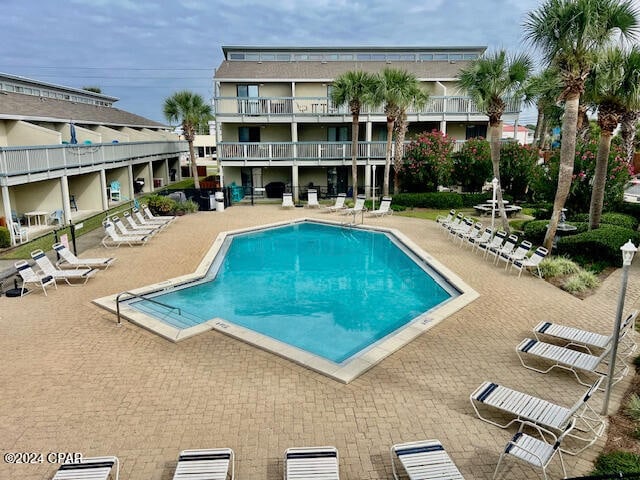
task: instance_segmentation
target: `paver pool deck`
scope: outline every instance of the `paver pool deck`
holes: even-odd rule
[[[491,479],[500,452],[516,428],[503,430],[475,418],[468,396],[483,380],[490,380],[571,406],[585,390],[570,373],[558,369],[544,375],[522,368],[514,349],[540,320],[551,320],[607,333],[612,329],[620,283],[621,269],[612,274],[595,294],[582,301],[526,273],[521,278],[448,241],[434,222],[406,217],[365,218],[365,223],[398,229],[467,282],[481,296],[347,385],[309,370],[290,361],[212,330],[176,344],[127,322],[118,328],[114,315],[92,304],[91,300],[193,272],[219,232],[301,217],[348,218],[307,209],[281,210],[277,205],[256,205],[182,216],[145,246],[110,250],[97,247],[82,252],[81,256],[117,256],[116,263],[81,287],[60,286],[46,297],[39,291],[22,298],[0,298],[0,452],[43,452],[43,463],[11,465],[0,460],[0,479],[51,479],[58,465],[47,463],[48,452],[79,452],[86,456],[117,455],[121,462],[120,479],[171,479],[181,449],[231,447],[236,453],[236,479],[282,479],[284,449],[294,446],[334,445],[339,449],[341,479],[392,479],[389,450],[392,443],[438,438],[467,479]],[[569,476],[586,475],[605,441],[601,440],[578,456],[564,456]],[[640,270],[637,259],[630,271],[626,310],[640,307]],[[501,478],[518,479],[538,478],[535,470],[509,461]],[[616,409],[630,377],[615,386],[610,410]],[[552,478],[562,477],[558,460],[550,468]],[[599,411],[603,394],[597,394],[593,405]]]

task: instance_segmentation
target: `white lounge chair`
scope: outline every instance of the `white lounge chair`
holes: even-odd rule
[[[324,446],[325,447],[290,448],[285,451],[284,458],[284,480],[339,480],[339,463],[338,452],[336,448],[331,446]]]
[[[531,250],[532,246],[531,242],[524,240],[520,244],[513,252],[508,253],[505,251],[500,251],[498,254],[498,261],[505,261],[505,270],[507,270],[510,264],[516,261],[522,261],[527,258],[528,255]]]
[[[156,233],[156,229],[146,228],[139,228],[134,230],[127,228],[118,216],[112,216],[111,221],[119,232],[124,236],[139,235],[144,235],[151,236]]]
[[[293,194],[291,193],[283,193],[282,202],[281,208],[294,208],[295,206],[293,202]]]
[[[498,249],[502,246],[503,242],[507,235],[506,231],[498,230],[489,242],[480,244],[479,243],[477,248],[484,251],[483,258],[487,258],[486,257],[489,251]]]
[[[544,247],[538,247],[531,256],[522,260],[516,260],[511,263],[511,268],[516,268],[519,272],[519,278],[521,275],[523,270],[532,270],[534,267],[537,271],[537,276],[542,279],[542,274],[539,267],[540,264],[548,254],[548,250]]]
[[[175,220],[176,216],[165,216],[153,215],[153,214],[150,210],[146,204],[141,204],[140,207],[141,207],[143,212],[149,220],[157,220],[166,222],[170,222],[174,220]]]
[[[436,222],[440,224],[444,224],[448,223],[453,220],[456,214],[456,212],[453,208],[447,215],[438,215],[436,218]]]
[[[463,222],[459,225],[455,227],[449,228],[449,232],[451,240],[454,241],[460,236],[461,237],[471,232],[473,228],[474,221],[469,217],[464,217]]]
[[[391,215],[393,212],[390,207],[392,201],[392,197],[383,197],[380,204],[378,209],[368,212],[368,216],[374,216],[379,217],[387,215]]]
[[[486,227],[482,233],[479,238],[469,238],[468,241],[470,243],[472,251],[476,249],[480,244],[486,244],[490,242],[493,236],[493,231],[490,227]]]
[[[12,227],[14,235],[14,238],[21,243],[28,241],[28,230],[26,227],[22,227],[18,222],[12,222]]]
[[[130,246],[137,245],[145,245],[150,237],[143,235],[130,235],[124,236],[117,233],[113,223],[109,221],[104,221],[103,225],[105,229],[105,236],[100,243],[106,248],[116,248],[123,244],[126,244]]]
[[[606,348],[599,356],[527,338],[516,347],[516,352],[521,362],[524,367],[541,373],[547,373],[556,367],[571,371],[581,385],[589,386],[591,384],[583,382],[578,372],[603,376],[608,375],[608,362],[610,355],[610,347]],[[628,371],[628,367],[622,358],[618,357],[616,369],[613,376],[614,384],[621,380]],[[527,364],[524,360],[528,356],[534,357],[538,360],[552,362],[551,366],[545,369],[535,367]]]
[[[473,224],[472,229],[464,234],[458,235],[461,243],[460,246],[462,246],[465,242],[473,246],[473,240],[482,238],[483,230],[483,225],[480,221]]]
[[[220,448],[216,449],[185,450],[180,453],[177,466],[172,480],[194,480],[198,479],[209,480],[221,480],[234,479],[234,453],[232,449],[228,448]]]
[[[453,218],[453,219],[448,222],[444,222],[440,224],[443,226],[445,232],[449,232],[450,230],[458,228],[462,225],[465,218],[463,213],[457,213]]]
[[[516,245],[518,241],[518,236],[514,234],[510,234],[505,240],[503,244],[498,248],[489,247],[487,252],[495,257],[494,258],[493,262],[497,264],[500,255],[504,255],[507,256],[514,252]]]
[[[399,461],[410,480],[428,480],[432,479],[463,480],[463,476],[449,456],[442,445],[438,440],[427,440],[393,445],[391,448],[391,458],[393,477],[398,480],[399,476],[398,468],[396,464]]]
[[[306,206],[309,208],[317,208],[320,206],[318,200],[317,190],[313,189],[309,189],[308,192],[308,201]]]
[[[563,478],[566,478],[566,470],[562,456],[560,446],[564,438],[573,427],[570,423],[567,430],[554,441],[552,443],[548,443],[544,435],[549,433],[544,429],[537,425],[529,422],[523,422],[519,430],[509,442],[499,458],[493,478],[496,480],[501,463],[505,456],[509,455],[542,470],[544,479],[548,480],[546,470],[551,461],[557,453],[560,459],[563,472]],[[523,432],[525,426],[530,427],[538,432],[540,438],[534,437]]]
[[[60,465],[52,480],[105,480],[109,479],[111,473],[115,472],[114,480],[118,480],[119,476],[119,462],[117,457],[112,456],[106,457],[96,457],[84,458],[78,463],[67,463]]]
[[[335,212],[346,208],[345,206],[346,194],[344,193],[340,193],[336,197],[334,205],[324,207],[323,211],[328,212]]]
[[[144,217],[138,208],[133,208],[132,211],[133,214],[140,225],[145,226],[149,228],[158,228],[162,229],[169,225],[170,221],[155,219],[152,220]]]
[[[56,268],[46,255],[43,250],[39,249],[31,252],[31,255],[42,272],[47,276],[51,276],[57,280],[63,280],[70,285],[78,285],[81,283],[75,283],[71,280],[80,281],[84,284],[97,273],[97,269],[90,268],[70,270],[63,270]]]
[[[565,407],[549,401],[490,382],[483,382],[470,396],[471,405],[480,419],[501,428],[506,428],[516,422],[520,423],[527,421],[537,424],[550,431],[556,436],[563,433],[571,422],[575,419],[574,429],[569,435],[585,445],[574,451],[566,451],[573,455],[578,454],[590,446],[605,432],[605,422],[602,418],[587,402],[598,389],[603,378],[599,377],[591,386],[585,394],[578,399],[572,407]],[[504,419],[504,414],[515,417],[505,423],[501,423],[480,413],[478,406],[485,406],[498,411]]]
[[[32,285],[41,288],[47,297],[46,287],[52,285],[57,289],[55,278],[51,276],[37,274],[27,262],[23,260],[14,263],[14,265],[22,279],[22,282],[20,295],[21,297],[30,292],[26,287]]]
[[[605,335],[573,327],[566,326],[549,322],[540,322],[533,330],[536,339],[540,340],[540,337],[549,337],[563,342],[565,347],[572,346],[585,349],[589,353],[594,354],[594,348],[596,351],[608,348],[613,338],[613,334]],[[628,358],[636,349],[636,344],[633,340],[629,338],[629,333],[633,332],[639,311],[634,309],[621,323],[619,333],[620,344],[625,349],[617,352]]]
[[[145,225],[137,224],[133,219],[131,215],[127,212],[123,212],[123,216],[127,222],[127,228],[130,229],[134,233],[138,232],[142,234],[146,231],[150,231],[152,235],[156,233],[161,229],[158,225],[148,225],[150,224]]]
[[[115,257],[93,258],[78,258],[74,253],[61,243],[55,243],[52,248],[62,257],[55,263],[59,267],[86,268],[103,268],[107,269],[115,260]]]
[[[343,215],[354,214],[360,213],[366,211],[366,209],[364,205],[365,203],[365,196],[363,195],[358,195],[356,199],[356,201],[354,207],[345,209],[341,212]]]

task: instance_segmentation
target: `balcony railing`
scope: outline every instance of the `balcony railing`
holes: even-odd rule
[[[250,98],[228,97],[217,97],[214,101],[216,114],[221,115],[246,116],[288,116],[297,115],[334,116],[351,115],[348,105],[336,105],[327,97],[258,97]],[[425,105],[420,108],[411,105],[407,110],[407,114],[466,114],[483,115],[471,98],[462,96],[432,96]],[[511,98],[506,104],[505,114],[520,112],[521,108],[520,101]],[[365,106],[361,107],[361,114],[367,114],[384,115],[384,109],[381,105],[372,107]]]
[[[0,176],[10,176],[90,166],[108,163],[124,162],[138,158],[159,157],[187,152],[188,148],[187,142],[162,141],[158,142],[143,142],[108,144],[37,146],[29,147],[0,147]]]

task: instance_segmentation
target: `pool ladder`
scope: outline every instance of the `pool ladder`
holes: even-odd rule
[[[136,298],[156,304],[166,308],[169,310],[176,310],[181,317],[182,313],[180,308],[169,305],[163,303],[143,296],[129,291],[119,293],[116,297],[116,305],[117,323],[120,327],[121,323],[120,306],[121,300],[121,296],[126,295],[130,296],[125,300],[128,300],[132,298]],[[157,290],[153,292],[147,292],[147,294],[151,294],[156,292]]]
[[[360,212],[355,211],[352,213],[353,217],[353,221],[349,223],[346,223],[346,222],[341,225],[345,226],[350,227],[358,225],[357,224],[357,216],[359,212],[361,214],[361,219],[360,224],[364,224],[364,215],[365,211],[364,209],[360,211]]]

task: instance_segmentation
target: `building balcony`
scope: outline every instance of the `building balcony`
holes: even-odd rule
[[[293,117],[335,117],[351,115],[348,105],[334,105],[328,97],[260,97],[250,98],[228,97],[215,97],[214,106],[217,117],[237,117],[241,118],[268,117],[280,118],[289,120]],[[431,96],[425,106],[418,108],[410,106],[407,111],[407,115],[440,117],[448,115],[484,116],[470,97],[458,96]],[[361,107],[361,115],[385,116],[384,109],[382,105],[373,107],[365,106]],[[515,114],[521,110],[520,102],[515,100],[509,100],[506,107],[505,114]]]
[[[29,181],[58,177],[70,173],[81,171],[97,170],[105,166],[115,166],[129,162],[134,163],[141,163],[176,156],[188,151],[188,143],[183,141],[162,141],[154,142],[117,143],[101,144],[89,144],[19,147],[0,147],[0,185],[7,185],[24,182],[26,176]]]

